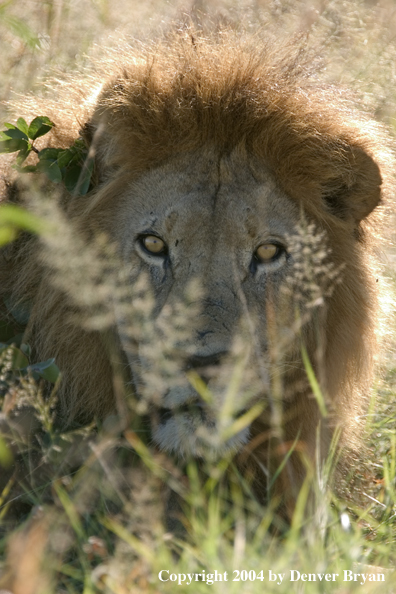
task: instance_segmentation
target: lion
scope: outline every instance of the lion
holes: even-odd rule
[[[48,115],[55,124],[48,145],[68,147],[78,136],[84,140],[95,163],[91,189],[85,196],[73,195],[46,182],[45,192],[53,196],[74,240],[62,257],[68,272],[62,283],[62,268],[50,258],[58,240],[45,252],[39,239],[24,235],[3,251],[0,270],[1,294],[14,302],[32,302],[26,337],[38,362],[53,356],[63,375],[58,391],[58,424],[67,428],[124,411],[115,380],[115,359],[137,399],[148,403],[143,412],[151,414],[153,442],[162,450],[182,459],[190,457],[214,459],[231,454],[252,471],[255,491],[266,500],[269,479],[283,463],[278,491],[291,509],[311,463],[314,468],[326,458],[334,435],[340,433],[339,447],[354,448],[360,431],[378,346],[378,289],[373,248],[389,193],[389,160],[386,133],[363,112],[354,110],[342,92],[311,77],[302,49],[295,41],[278,48],[256,36],[226,30],[206,35],[190,27],[158,42],[113,53],[98,75],[82,82],[75,78],[61,87],[56,100],[30,98],[17,107],[30,115]],[[115,249],[104,253],[100,276],[113,275],[122,286],[106,293],[111,321],[103,327],[83,322],[84,294],[78,254],[101,251],[104,236]],[[33,202],[29,182],[12,179],[8,161],[3,168],[4,200]],[[146,320],[139,330],[137,309]]]

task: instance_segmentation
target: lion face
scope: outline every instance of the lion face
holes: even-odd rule
[[[152,170],[130,184],[123,198],[122,216],[116,223],[124,262],[130,266],[131,284],[135,285],[139,276],[147,278],[153,301],[149,327],[143,332],[153,338],[145,345],[144,335],[136,354],[130,346],[125,346],[138,390],[144,392],[144,386],[150,383],[150,394],[157,393],[155,402],[159,415],[153,438],[163,449],[181,454],[202,455],[208,448],[219,453],[247,442],[249,432],[247,425],[223,441],[220,435],[257,400],[269,381],[268,317],[274,317],[274,307],[280,300],[280,289],[293,266],[293,258],[287,245],[299,218],[298,206],[278,188],[268,172],[252,158],[235,153],[223,158],[208,149],[204,153],[179,158]],[[240,360],[248,379],[242,394],[229,402],[230,378]],[[154,351],[163,354],[162,384],[153,387],[153,376],[156,372]],[[191,371],[207,383],[207,396],[198,393],[191,380]],[[125,343],[125,319],[119,319],[118,328],[121,339]],[[166,367],[173,364],[176,370],[172,375]],[[254,377],[246,370],[250,367],[256,370]],[[254,383],[261,388],[252,389]]]

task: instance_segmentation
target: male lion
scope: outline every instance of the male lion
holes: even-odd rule
[[[372,262],[372,224],[385,195],[387,159],[380,127],[352,108],[336,90],[312,81],[297,47],[289,46],[279,53],[258,39],[224,30],[209,37],[190,30],[177,33],[162,42],[114,54],[88,98],[87,84],[74,81],[62,87],[57,101],[28,99],[23,107],[32,115],[48,115],[55,123],[50,145],[68,147],[80,133],[96,162],[92,187],[85,197],[54,190],[73,239],[62,253],[66,280],[59,277],[62,266],[52,254],[65,239],[52,240],[52,249],[44,251],[35,237],[24,237],[5,251],[1,263],[1,293],[13,302],[33,301],[27,339],[38,362],[54,356],[63,376],[59,390],[59,422],[66,426],[104,418],[122,406],[115,396],[113,359],[126,362],[127,378],[153,418],[153,440],[162,449],[180,456],[215,457],[238,451],[243,462],[250,455],[255,471],[255,489],[264,497],[267,478],[290,453],[282,478],[287,501],[293,499],[304,478],[307,460],[313,463],[327,455],[334,428],[340,427],[344,447],[352,444],[372,375],[377,319],[377,293]],[[94,285],[103,290],[103,274],[112,288],[103,297],[110,322],[90,323],[83,275],[90,276],[93,256],[84,261],[84,250],[103,257]],[[12,181],[5,165],[4,192],[8,199],[32,201],[26,182]],[[103,236],[115,247],[111,256],[103,246]]]

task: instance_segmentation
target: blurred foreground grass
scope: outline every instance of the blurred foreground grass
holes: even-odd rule
[[[0,569],[0,585],[16,594],[77,593],[198,592],[276,592],[339,593],[360,591],[392,594],[395,590],[396,490],[395,486],[396,444],[394,426],[396,369],[389,370],[378,386],[378,400],[368,417],[366,427],[369,457],[363,465],[353,468],[344,485],[330,489],[325,472],[316,483],[316,513],[308,518],[305,513],[307,489],[302,489],[290,527],[277,515],[277,502],[273,499],[266,508],[259,504],[244,479],[227,458],[215,464],[193,461],[175,465],[167,456],[152,449],[144,422],[136,418],[132,428],[119,432],[108,423],[97,438],[87,429],[62,434],[52,429],[54,400],[44,400],[35,381],[28,376],[19,383],[18,398],[35,408],[42,429],[38,439],[24,445],[19,433],[15,433],[13,442],[25,467],[20,487],[8,484],[1,496],[0,516],[2,565]],[[17,528],[8,513],[16,502],[24,519]],[[0,446],[0,461],[6,468],[9,462],[2,442]],[[199,580],[187,585],[189,574],[201,574]],[[319,574],[338,574],[324,582],[319,579]],[[3,373],[8,364],[3,354]],[[12,487],[14,494],[10,499],[8,489]]]

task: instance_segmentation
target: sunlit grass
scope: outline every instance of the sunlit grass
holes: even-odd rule
[[[209,585],[214,592],[304,592],[394,592],[391,569],[395,561],[396,511],[395,467],[396,463],[396,442],[392,416],[396,408],[395,399],[388,396],[396,373],[390,369],[388,379],[383,380],[387,395],[379,394],[376,411],[371,411],[367,424],[368,451],[375,451],[375,456],[358,469],[362,476],[348,496],[348,478],[342,489],[332,483],[331,477],[336,455],[334,447],[319,479],[310,471],[298,498],[294,515],[289,526],[280,516],[275,498],[264,507],[258,502],[247,481],[229,457],[217,463],[191,460],[176,464],[147,444],[145,434],[127,429],[124,433],[94,437],[68,434],[55,436],[49,423],[40,438],[41,455],[40,464],[46,465],[45,479],[29,486],[26,480],[18,497],[34,506],[34,513],[23,521],[24,532],[16,531],[4,537],[0,545],[7,556],[5,583],[16,584],[22,577],[21,559],[33,574],[22,575],[33,583],[46,584],[48,589],[32,592],[173,592],[176,586],[179,592],[207,592]],[[57,470],[59,463],[75,441],[83,463],[64,478]],[[8,484],[2,494],[0,526],[10,526],[4,501],[8,501]],[[344,581],[344,571],[368,575],[362,591],[361,577],[356,581]],[[307,514],[308,493],[313,489],[316,499],[314,515]],[[377,579],[377,572],[384,574],[385,582],[367,581]],[[25,546],[26,538],[35,554],[30,556]],[[47,403],[36,401],[37,414]],[[48,419],[48,412],[41,410],[41,419]],[[330,575],[325,583],[317,576]],[[194,585],[186,585],[193,573]],[[307,582],[302,581],[302,574],[308,574]],[[25,449],[27,469],[29,455]]]

